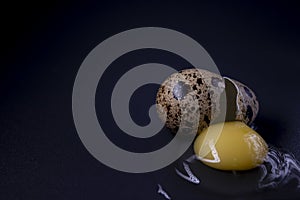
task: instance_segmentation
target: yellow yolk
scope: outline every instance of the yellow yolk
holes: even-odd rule
[[[263,163],[268,151],[268,147],[265,141],[259,134],[242,122],[235,121],[233,122],[228,122],[212,125],[205,129],[200,134],[196,139],[194,143],[194,150],[197,157],[205,164],[211,167],[222,170],[246,170],[254,168]]]

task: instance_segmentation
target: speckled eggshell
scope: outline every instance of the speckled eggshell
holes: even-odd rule
[[[165,122],[166,126],[174,132],[177,132],[179,126],[189,132],[195,128],[199,131],[209,126],[210,122],[220,114],[220,95],[224,90],[225,86],[223,78],[219,75],[202,69],[187,69],[171,75],[167,78],[159,88],[156,99],[157,108],[160,118]],[[199,122],[195,119],[199,116]]]
[[[248,87],[240,82],[226,77],[226,79],[231,81],[235,86],[237,90],[236,104],[237,104],[236,120],[241,121],[242,121],[247,124],[251,124],[253,122],[257,115],[259,110],[259,104],[256,97],[255,93]]]

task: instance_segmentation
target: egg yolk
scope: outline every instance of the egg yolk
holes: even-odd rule
[[[216,124],[210,126],[201,132],[194,142],[194,150],[197,158],[205,164],[211,167],[222,170],[246,170],[254,168],[263,163],[268,151],[268,147],[266,143],[262,137],[255,131],[242,122],[236,121],[228,122]]]

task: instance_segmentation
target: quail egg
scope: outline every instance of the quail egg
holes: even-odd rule
[[[188,132],[197,126],[198,132],[209,126],[214,121],[218,122],[218,118],[225,112],[226,114],[225,121],[232,121],[237,120],[248,124],[252,123],[257,115],[259,107],[256,97],[253,91],[245,85],[239,82],[202,69],[196,69],[186,69],[171,75],[164,81],[157,92],[156,101],[159,117],[164,121],[166,126],[174,132],[178,132],[179,126]],[[222,104],[221,96],[226,94],[226,110],[222,110],[221,102]]]

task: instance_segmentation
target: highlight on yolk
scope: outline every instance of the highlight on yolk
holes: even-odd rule
[[[259,134],[244,123],[237,121],[229,122],[215,124],[210,126],[201,132],[194,142],[194,151],[198,159],[202,161],[205,164],[211,167],[222,170],[248,170],[256,167],[262,164],[268,152],[268,147],[265,141]]]

